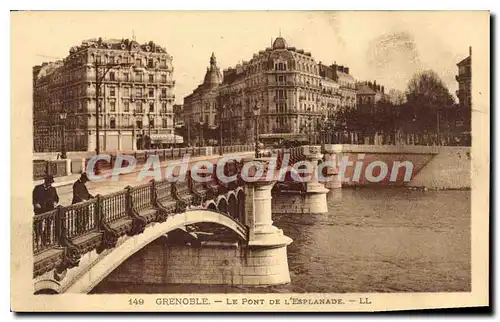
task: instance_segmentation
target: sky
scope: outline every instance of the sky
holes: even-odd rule
[[[80,44],[82,40],[90,38],[131,38],[135,35],[137,42],[144,43],[151,40],[165,48],[173,57],[176,103],[182,103],[183,97],[191,93],[202,81],[212,52],[216,55],[220,69],[231,67],[244,60],[249,61],[254,53],[271,46],[271,41],[281,33],[289,45],[311,52],[314,59],[325,64],[337,63],[349,67],[352,75],[359,81],[373,80],[389,89],[404,90],[411,77],[417,72],[428,69],[434,69],[454,96],[457,88],[455,77],[457,73],[456,63],[468,56],[470,45],[473,51],[478,28],[471,28],[476,19],[484,18],[484,12],[374,12],[292,11],[270,12],[263,11],[243,12],[239,11],[181,12],[121,12],[15,12],[11,14],[12,36],[11,41],[22,44],[22,61],[24,66],[32,66],[67,56],[70,47]]]

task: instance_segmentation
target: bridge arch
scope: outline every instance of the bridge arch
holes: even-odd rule
[[[232,193],[229,195],[228,202],[228,215],[229,215],[236,220],[240,219],[239,218],[239,212],[237,198],[234,193]]]
[[[155,224],[147,227],[143,233],[129,238],[125,240],[116,247],[107,251],[106,255],[99,260],[95,262],[89,267],[83,268],[77,279],[58,289],[58,293],[88,293],[96,286],[107,276],[127,259],[134,254],[158,238],[174,230],[198,223],[215,223],[230,229],[238,235],[244,242],[248,242],[248,232],[246,227],[228,216],[218,211],[202,209],[196,209],[194,210],[188,210],[184,213],[175,215],[168,218],[166,222]]]
[[[34,285],[34,294],[59,294],[59,291],[61,286],[57,281],[53,280],[44,279],[44,280],[37,281]]]
[[[238,221],[242,223],[245,223],[245,194],[242,188],[237,193],[237,200],[238,206],[237,204],[238,210]]]
[[[223,213],[227,214],[228,212],[228,203],[226,198],[224,197],[226,196],[220,196],[222,197],[218,198],[217,205],[217,210]]]
[[[216,211],[217,210],[217,206],[215,202],[211,201],[206,205],[206,207],[208,210],[212,210]]]

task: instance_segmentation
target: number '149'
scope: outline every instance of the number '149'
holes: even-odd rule
[[[129,299],[129,305],[143,305],[144,303],[144,299],[140,298],[134,298],[132,299],[133,298]]]

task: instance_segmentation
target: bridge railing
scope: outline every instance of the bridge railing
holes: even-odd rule
[[[150,182],[145,184],[129,188],[129,191],[133,207],[136,211],[140,211],[153,208],[153,199],[152,199],[154,191],[151,189],[155,188]]]
[[[109,223],[115,222],[119,220],[128,216],[127,192],[126,189],[106,195],[101,197],[99,206],[100,212],[103,216],[104,222]]]
[[[62,230],[61,233],[67,238],[71,239],[80,237],[91,232],[97,232],[99,229],[98,224],[97,201],[95,198],[84,202],[68,206],[60,209],[60,222]]]
[[[164,149],[148,150],[129,152],[123,152],[118,154],[135,157],[137,164],[144,164],[150,156],[158,156],[160,162],[182,159],[186,155],[193,157],[198,157],[203,155],[203,147],[190,147],[188,148],[178,148]],[[235,145],[231,146],[223,146],[223,153],[234,153],[252,151],[253,149],[253,145]],[[112,169],[115,165],[117,154],[113,153],[111,156],[110,161],[100,160],[97,162],[100,169]],[[45,162],[42,166],[42,161],[33,164],[34,169],[35,179],[43,178],[46,172],[46,167]],[[63,167],[58,165],[57,172],[59,177],[65,175],[59,167]],[[84,162],[86,167],[91,158],[87,158]],[[51,174],[56,173],[56,170],[52,170]],[[127,166],[126,161],[122,166]]]
[[[43,250],[55,247],[59,244],[59,232],[56,225],[58,221],[57,217],[59,212],[57,209],[35,216],[33,222],[33,250],[34,254],[37,254],[43,251]]]
[[[166,179],[157,182],[153,181],[139,186],[131,187],[106,195],[97,197],[87,201],[56,209],[39,215],[35,215],[33,222],[33,251],[35,255],[50,249],[65,247],[68,242],[93,233],[115,232],[113,226],[126,221],[122,228],[132,221],[137,220],[137,216],[142,211],[152,209],[166,211],[157,207],[156,201],[174,203],[179,201],[186,206],[191,206],[195,196],[191,188],[193,179],[188,173],[185,180],[174,182],[170,182]],[[236,175],[240,168],[235,160],[225,170],[227,176]],[[125,229],[118,229],[116,238],[130,232]],[[235,189],[242,182],[238,181],[236,185],[231,185],[229,189]],[[218,179],[210,183],[217,185]],[[174,211],[170,206],[167,211]],[[211,198],[216,197],[212,193]],[[151,218],[145,221],[150,222]]]

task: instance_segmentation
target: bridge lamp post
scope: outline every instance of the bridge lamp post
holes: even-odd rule
[[[96,155],[100,155],[100,124],[99,124],[101,108],[100,95],[100,88],[106,75],[112,68],[119,67],[129,67],[133,65],[130,63],[113,63],[101,64],[96,60],[94,61],[95,75],[96,89],[95,93],[96,107]],[[95,173],[98,174],[100,173],[99,164],[98,162],[95,167]],[[101,76],[100,75],[100,67],[105,67]]]
[[[229,139],[230,145],[233,145],[232,131],[232,127],[230,125],[229,128],[229,134],[230,138]],[[229,108],[229,114],[230,112],[229,119],[232,120],[233,116],[233,108],[232,104]]]
[[[253,114],[255,118],[255,129],[254,133],[255,147],[255,158],[259,158],[260,156],[259,137],[259,125],[258,121],[260,116],[260,107],[261,103],[259,102],[257,102],[254,107],[253,110]]]
[[[223,136],[223,113],[226,108],[226,104],[224,104],[220,106],[219,113],[219,153],[222,157],[223,153],[223,142],[222,144]]]
[[[148,149],[151,149],[152,147],[151,130],[153,126],[154,118],[155,117],[150,115],[152,114],[148,114],[148,130],[149,144]]]
[[[203,146],[204,146],[204,135],[203,131],[204,121],[202,120],[201,119],[199,123],[200,131],[200,143],[199,141],[200,147]]]
[[[325,149],[325,134],[327,119],[327,117],[323,115],[321,120],[320,127],[320,136],[321,152],[322,154]]]
[[[67,158],[66,149],[65,135],[66,129],[66,123],[67,113],[65,109],[66,108],[63,108],[60,113],[59,115],[61,122],[61,129],[62,133],[61,138],[62,138],[61,155],[61,159],[65,159]]]

